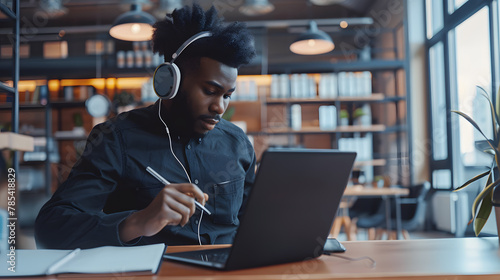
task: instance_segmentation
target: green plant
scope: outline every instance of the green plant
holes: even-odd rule
[[[347,119],[349,118],[349,114],[347,110],[343,109],[340,111],[340,118],[344,118]]]
[[[353,113],[353,118],[355,119],[365,115],[365,113],[363,109],[364,108],[357,108]]]
[[[500,179],[498,175],[500,172],[500,118],[499,114],[500,102],[500,88],[497,94],[496,103],[495,107],[483,88],[478,87],[481,89],[481,93],[488,101],[490,109],[493,127],[493,139],[489,139],[482,131],[477,123],[468,115],[462,112],[453,110],[452,112],[457,114],[464,118],[477,129],[486,140],[487,147],[483,152],[491,154],[495,157],[490,167],[487,171],[475,176],[453,191],[459,191],[465,188],[475,181],[487,176],[486,184],[484,188],[476,197],[472,206],[472,218],[469,223],[469,224],[473,222],[474,231],[477,237],[478,236],[490,215],[494,204],[498,205],[498,201],[494,201],[494,192],[498,185],[500,185]]]
[[[83,118],[81,113],[75,113],[73,114],[73,118],[74,126],[77,127],[82,127],[83,125]]]
[[[125,106],[133,104],[135,102],[135,98],[134,95],[126,91],[123,91],[120,93],[115,94],[113,98],[113,102],[115,105],[116,106]]]

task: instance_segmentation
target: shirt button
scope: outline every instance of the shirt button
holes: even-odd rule
[[[195,220],[195,224],[198,224],[199,223],[198,220]]]
[[[202,142],[202,138],[199,138],[198,141],[200,144]]]
[[[198,184],[199,181],[196,179],[194,181],[195,184]]]
[[[191,149],[191,146],[189,145],[188,144],[187,149]]]

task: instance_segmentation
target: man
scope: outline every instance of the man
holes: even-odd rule
[[[235,89],[238,66],[249,63],[255,54],[252,37],[242,23],[224,24],[217,16],[217,12],[213,7],[206,12],[197,4],[173,12],[171,16],[156,23],[153,39],[153,50],[164,55],[166,62],[183,42],[200,31],[210,31],[213,36],[196,40],[184,50],[175,62],[179,66],[182,77],[179,92],[175,98],[168,100],[159,100],[154,105],[122,114],[94,128],[90,135],[84,152],[67,179],[59,188],[41,210],[36,220],[35,235],[38,246],[44,248],[87,248],[108,245],[139,245],[163,242],[169,245],[231,243],[254,179],[255,155],[253,148],[242,130],[220,118],[227,108],[231,95]],[[172,183],[166,186],[145,171],[148,165]],[[195,208],[195,200],[204,205],[213,213],[209,216]]]

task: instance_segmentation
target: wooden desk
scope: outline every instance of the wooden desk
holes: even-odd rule
[[[174,279],[248,280],[261,279],[359,279],[376,280],[388,279],[415,280],[419,279],[448,280],[467,280],[472,279],[487,280],[500,279],[500,250],[497,236],[488,238],[466,238],[376,241],[347,241],[343,243],[347,251],[337,255],[349,258],[357,258],[368,256],[377,262],[374,268],[368,260],[353,261],[333,256],[322,256],[316,259],[266,267],[225,272],[168,261],[164,261],[158,275],[126,277],[115,275],[107,277],[97,277],[87,276],[86,279],[138,279],[151,280]],[[220,246],[170,246],[166,251],[171,252],[222,247]],[[66,279],[86,278],[79,275],[74,275]],[[65,279],[59,275],[56,279]]]
[[[352,261],[332,256],[322,256],[317,259],[287,264],[259,268],[225,272],[221,272],[170,262],[164,262],[159,277],[175,277],[185,277],[191,279],[335,279],[352,278],[375,279],[415,279],[430,278],[435,279],[500,279],[500,254],[498,238],[462,238],[454,239],[411,240],[407,241],[373,241],[343,242],[348,251],[338,255],[343,257],[356,258],[366,256],[370,257],[376,261],[376,266],[372,267],[369,260]],[[181,247],[169,247],[168,251],[178,251],[194,248]]]
[[[395,204],[396,216],[396,238],[401,239],[402,226],[401,217],[401,204],[400,197],[409,195],[409,189],[405,188],[375,188],[365,187],[361,185],[348,186],[344,192],[344,197],[350,198],[353,197],[379,197],[383,199],[385,203],[386,228],[391,230],[391,211],[390,198],[394,199]]]

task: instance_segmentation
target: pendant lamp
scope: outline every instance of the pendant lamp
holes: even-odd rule
[[[316,21],[310,21],[309,27],[308,31],[300,35],[290,46],[290,50],[294,53],[302,55],[314,55],[321,54],[329,52],[333,50],[335,46],[330,36],[324,32],[318,29]]]
[[[137,4],[131,4],[131,11],[125,13],[121,15],[116,19],[111,28],[109,32],[111,36],[117,39],[128,41],[144,41],[151,40],[153,32],[153,28],[152,26],[156,20],[153,16],[145,12],[141,11],[141,6]]]

